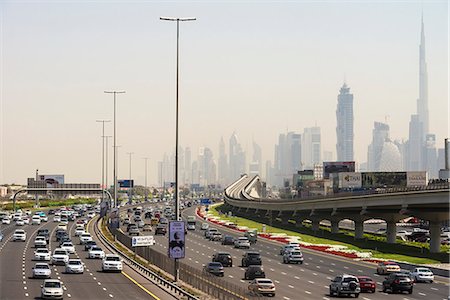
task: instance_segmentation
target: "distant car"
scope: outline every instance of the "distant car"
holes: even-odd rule
[[[84,233],[80,235],[80,244],[85,244],[89,241],[92,241],[92,237],[90,233]]]
[[[361,290],[360,287],[359,281],[357,277],[352,275],[348,275],[344,274],[345,275],[339,275],[334,278],[329,286],[329,292],[330,296],[336,295],[339,297],[343,295],[353,295],[357,298],[358,297]]]
[[[219,231],[215,228],[209,228],[205,231],[204,235],[206,239],[209,239],[211,234],[214,232],[218,232]]]
[[[27,236],[25,231],[21,229],[16,229],[13,235],[12,240],[15,241],[21,241],[25,242],[26,240],[26,236]]]
[[[95,259],[93,258],[98,258],[103,259],[105,255],[105,253],[100,247],[94,246],[90,248],[88,254],[88,258]]]
[[[209,237],[209,240],[212,241],[221,241],[222,239],[222,234],[218,231],[216,232],[212,232]]]
[[[144,231],[152,231],[152,227],[151,224],[145,224],[142,229]]]
[[[215,262],[219,262],[225,267],[232,267],[233,263],[233,260],[231,254],[224,252],[218,252],[220,253],[215,253],[212,258],[212,261]]]
[[[16,226],[24,226],[25,224],[23,219],[21,218],[22,219],[18,219],[16,222]]]
[[[36,263],[34,267],[32,269],[32,277],[35,278],[50,278],[51,276],[51,270],[50,266],[46,263]]]
[[[155,235],[160,235],[158,234],[165,235],[167,231],[167,230],[165,225],[163,225],[159,224],[156,228],[155,231]]]
[[[209,228],[209,224],[207,223],[202,223],[201,226],[201,230],[207,230]]]
[[[222,241],[222,245],[234,245],[234,238],[231,236],[223,236]]]
[[[35,248],[39,248],[43,247],[43,248],[47,247],[47,242],[45,237],[43,236],[37,236],[34,241],[34,246]]]
[[[376,272],[378,273],[376,274],[382,275],[391,273],[396,272],[400,272],[401,270],[400,266],[394,262],[386,261],[378,264]]]
[[[23,217],[22,219],[24,223],[24,225],[29,225],[30,223],[30,218],[28,217]]]
[[[53,253],[52,258],[52,264],[55,265],[60,264],[65,265],[69,259],[69,255],[67,251],[63,249],[60,248],[56,248]]]
[[[413,281],[410,277],[409,274],[403,273],[392,273],[382,282],[383,288],[383,292],[387,293],[388,289],[391,293],[407,291],[411,295],[413,291]]]
[[[136,226],[132,226],[134,227],[130,227],[129,232],[130,237],[131,235],[135,235],[139,236],[140,234],[139,228]]]
[[[286,244],[288,245],[283,245],[280,250],[280,255],[283,255],[288,252],[295,249],[295,250],[299,250],[300,252],[300,247],[298,245],[292,244]]]
[[[262,265],[262,261],[261,256],[259,252],[246,252],[244,255],[243,253],[243,257],[241,261],[241,265],[244,267],[248,267],[250,265]]]
[[[360,288],[361,292],[366,292],[375,293],[376,289],[376,283],[372,278],[365,276],[357,276],[358,280],[359,280]]]
[[[223,265],[219,262],[211,262],[204,266],[204,271],[208,273],[223,277],[224,275],[224,270]]]
[[[75,248],[73,244],[71,243],[73,242],[65,242],[59,247],[63,249],[64,249],[70,254],[76,253],[75,252]]]
[[[4,217],[2,220],[2,224],[4,224],[9,225],[11,221],[12,220],[8,217]]]
[[[84,272],[84,265],[80,259],[69,259],[65,266],[65,273],[83,274]]]
[[[244,279],[247,280],[252,280],[256,278],[265,278],[265,273],[262,267],[263,266],[254,265],[250,265],[245,271],[244,275]]]
[[[87,241],[84,245],[84,249],[85,251],[89,251],[92,247],[97,246],[97,243],[96,242],[92,240],[93,241]]]
[[[44,229],[39,229],[37,233],[37,236],[44,236],[46,239],[48,241],[50,237],[50,233],[48,229],[46,228],[42,228]]]
[[[31,224],[34,225],[40,225],[41,223],[41,219],[39,215],[35,215],[32,217]]]
[[[266,295],[273,297],[275,296],[276,290],[275,286],[271,279],[263,278],[259,278],[255,279],[250,283],[248,287],[249,291],[255,294],[259,294]]]
[[[287,264],[292,263],[303,264],[304,259],[301,251],[296,249],[297,248],[294,248],[290,251],[288,251],[283,254],[283,263]]]
[[[113,254],[106,254],[102,261],[102,272],[111,271],[121,272],[123,268],[122,261],[120,257],[120,256]]]
[[[63,285],[61,281],[56,279],[46,279],[41,286],[41,298],[44,299],[63,299],[63,295],[64,293],[63,289]]]
[[[418,267],[420,268],[415,268],[411,273],[411,277],[417,282],[428,282],[432,283],[434,280],[434,276],[433,272],[429,269],[428,268]]]
[[[249,249],[250,247],[250,243],[247,237],[240,237],[236,239],[235,238],[234,244],[234,248],[245,248]]]
[[[79,236],[84,233],[85,233],[85,229],[83,227],[79,227],[75,229],[75,236]]]
[[[58,222],[58,224],[61,220],[61,216],[59,215],[54,215],[53,220],[53,222]]]
[[[61,223],[60,222],[57,226],[57,229],[62,229],[66,231],[67,231],[67,224]]]
[[[46,248],[39,248],[34,251],[34,260],[43,261],[50,261],[51,259],[51,252]]]

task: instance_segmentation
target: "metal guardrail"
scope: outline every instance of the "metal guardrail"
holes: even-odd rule
[[[101,219],[99,218],[95,224],[94,230],[101,240],[105,243],[117,253],[124,259],[125,263],[134,269],[147,276],[150,280],[156,284],[161,285],[165,288],[172,293],[182,297],[189,300],[199,300],[199,298],[193,295],[186,291],[147,268],[141,264],[137,262],[132,259],[126,254],[121,251],[112,243],[108,240],[98,228],[98,223]]]

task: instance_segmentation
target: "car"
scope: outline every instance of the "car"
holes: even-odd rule
[[[66,216],[61,216],[60,224],[63,224],[68,225],[69,221],[68,217]]]
[[[283,263],[287,264],[292,263],[303,264],[304,259],[303,256],[302,252],[296,248],[294,248],[290,251],[288,251],[283,254]]]
[[[360,284],[360,288],[361,292],[366,292],[375,293],[376,289],[376,283],[372,278],[365,276],[357,276],[358,279]]]
[[[11,219],[7,217],[4,217],[2,220],[2,224],[9,225],[11,221]]]
[[[53,218],[53,222],[59,222],[57,223],[61,222],[61,217],[62,216],[58,215],[55,214]]]
[[[14,241],[21,241],[25,242],[26,241],[26,237],[27,235],[25,231],[21,229],[16,229],[14,232],[12,239]]]
[[[68,242],[72,243],[72,241],[69,236],[70,235],[64,235],[60,238],[59,243],[59,247],[65,243]]]
[[[376,269],[377,274],[382,275],[383,275],[395,272],[400,272],[401,270],[400,266],[397,263],[388,261],[383,261],[385,262],[380,262],[377,267],[377,271]]]
[[[34,267],[32,269],[32,277],[35,278],[50,278],[51,276],[51,270],[50,266],[46,263],[36,263]]]
[[[210,234],[209,239],[211,241],[221,241],[222,239],[222,235],[219,231],[215,231]]]
[[[64,249],[70,254],[74,254],[75,252],[75,248],[73,244],[71,243],[73,242],[66,241],[60,245],[60,248]]]
[[[60,241],[63,237],[69,237],[68,233],[63,229],[58,229],[55,234],[56,236],[56,241]]]
[[[274,297],[276,293],[276,289],[274,284],[271,279],[263,278],[259,278],[255,279],[250,283],[248,287],[249,291],[253,293],[254,294],[258,294],[267,295],[273,297]]]
[[[166,218],[160,218],[159,220],[159,224],[166,225],[168,225],[168,219]]]
[[[65,273],[83,274],[84,272],[84,265],[80,259],[69,259],[65,266]]]
[[[418,267],[419,268],[415,268],[411,273],[411,277],[417,282],[428,282],[432,283],[434,280],[434,276],[433,272],[429,269],[428,268]]]
[[[262,267],[263,266],[255,265],[250,265],[245,271],[244,275],[244,279],[247,280],[252,280],[256,278],[265,278],[265,273]]]
[[[204,272],[222,277],[224,276],[224,270],[223,265],[219,262],[209,262],[208,264],[204,266],[203,271],[204,269]]]
[[[24,223],[24,225],[29,225],[30,223],[30,218],[28,217],[22,217],[22,219]]]
[[[123,225],[125,225],[130,224],[130,219],[129,218],[125,218],[123,221]]]
[[[102,270],[103,272],[112,271],[121,272],[123,268],[122,260],[119,255],[113,254],[106,254],[102,261]]]
[[[4,236],[2,232],[0,232],[0,242],[4,240],[3,239]]]
[[[46,213],[42,213],[40,214],[41,222],[47,222],[48,221],[48,217],[44,214]]]
[[[210,235],[214,232],[218,232],[219,231],[215,228],[208,228],[205,232],[204,234],[205,238],[209,239]]]
[[[15,226],[24,226],[25,224],[23,219],[21,218],[22,219],[18,219],[15,224],[17,225]]]
[[[130,227],[129,232],[130,237],[131,235],[135,235],[139,236],[140,234],[139,228],[136,226],[132,226],[134,227]]]
[[[96,246],[93,246],[89,249],[88,254],[88,258],[93,259],[98,258],[103,259],[105,255],[105,253],[100,247]]]
[[[249,249],[250,247],[250,243],[247,237],[240,237],[236,239],[235,238],[234,244],[234,248],[245,248]]]
[[[41,299],[63,299],[64,290],[63,289],[63,285],[61,281],[57,279],[46,279],[41,286]]]
[[[95,217],[95,212],[91,211],[87,213],[87,217],[91,219]]]
[[[234,245],[234,238],[231,236],[224,236],[222,239],[222,245]]]
[[[155,235],[160,235],[158,234],[165,235],[166,235],[167,230],[165,225],[160,224],[158,225],[157,226],[155,230]]]
[[[392,273],[387,277],[386,277],[382,284],[383,288],[383,292],[385,293],[389,290],[391,293],[407,291],[411,295],[413,291],[413,285],[414,283],[409,274],[398,272],[394,272],[396,273]]]
[[[60,222],[57,226],[57,229],[64,229],[62,230],[67,231],[67,224],[65,224],[61,222],[61,224]]]
[[[84,245],[84,249],[85,251],[89,251],[92,247],[97,246],[97,243],[96,242],[92,240],[93,241],[87,241]]]
[[[55,265],[60,264],[65,265],[69,259],[69,255],[67,251],[64,249],[60,248],[56,248],[53,253],[52,258],[51,260],[53,265]]]
[[[55,214],[55,210],[54,209],[50,209],[48,212],[48,215],[54,215]]]
[[[79,236],[84,233],[85,233],[85,231],[84,227],[77,227],[75,230],[75,236]]]
[[[90,233],[84,233],[79,236],[80,243],[81,245],[84,244],[89,241],[92,241],[92,237]]]
[[[298,246],[294,244],[286,244],[288,245],[283,245],[280,250],[280,255],[283,255],[288,252],[295,249],[295,250],[299,250],[300,252],[300,250],[299,246]]]
[[[145,224],[142,229],[144,231],[152,231],[152,227],[151,224]]]
[[[22,217],[22,213],[18,212],[14,214],[12,218],[13,221],[16,221]]]
[[[331,280],[331,284],[329,286],[329,292],[330,296],[336,295],[339,297],[342,295],[348,295],[346,296],[352,295],[356,297],[357,298],[358,297],[361,290],[360,287],[359,281],[357,277],[352,275],[342,274],[344,275],[339,275],[335,277],[335,278]]]
[[[262,261],[261,256],[259,252],[245,252],[247,253],[243,254],[243,257],[241,261],[241,266],[246,267],[247,267],[250,265],[262,265]]]
[[[39,229],[37,233],[37,236],[43,236],[45,237],[47,241],[49,241],[50,235],[50,233],[48,229],[46,228],[42,229]]]
[[[224,267],[232,267],[233,265],[233,260],[231,254],[224,252],[218,252],[220,253],[215,253],[212,258],[212,261],[215,262],[220,262],[223,266]]]
[[[34,225],[40,225],[41,223],[41,219],[39,215],[35,215],[32,217],[31,224]]]
[[[138,221],[137,222],[137,226],[138,228],[142,228],[145,224],[146,223],[142,220]]]
[[[51,259],[51,252],[46,248],[39,248],[34,251],[34,260],[41,261],[50,261]]]
[[[36,236],[35,240],[34,241],[34,247],[36,248],[47,247],[47,241],[45,237],[43,236]]]
[[[134,227],[138,227],[137,226],[135,223],[131,223],[127,225],[126,231],[129,232],[130,228]]]

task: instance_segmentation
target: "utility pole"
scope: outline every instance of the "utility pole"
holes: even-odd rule
[[[131,166],[132,168],[132,154],[134,154],[134,152],[127,152],[127,153],[129,156],[129,204],[132,204],[132,196],[133,192],[132,179]]]
[[[106,201],[105,200],[105,195],[104,191],[105,185],[105,153],[105,137],[105,123],[110,122],[110,120],[96,120],[96,122],[101,123],[102,123],[102,177],[101,181],[102,189],[102,202]]]
[[[146,203],[148,201],[148,197],[147,184],[147,167],[148,157],[144,157],[143,159],[145,160],[145,184],[144,188],[145,194],[145,199],[144,199]]]

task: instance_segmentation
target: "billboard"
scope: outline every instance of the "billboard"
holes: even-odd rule
[[[428,182],[427,173],[426,171],[417,171],[413,172],[409,171],[408,173],[407,171],[407,186],[426,186]]]
[[[323,178],[325,179],[329,179],[330,175],[330,174],[334,173],[347,172],[355,172],[355,162],[353,161],[344,161],[340,162],[323,162]]]
[[[150,235],[146,236],[138,236],[132,237],[132,247],[149,246],[153,246],[155,243],[154,236]]]
[[[38,175],[38,180],[43,181],[46,183],[46,187],[49,188],[57,187],[55,186],[58,184],[64,184],[64,175]]]
[[[184,221],[169,221],[169,257],[174,259],[185,258],[185,225]]]
[[[130,180],[126,179],[128,180],[118,180],[118,184],[120,188],[131,188],[129,187],[133,188],[134,186],[134,180]]]
[[[342,173],[338,173],[339,181],[339,188],[361,188],[362,184],[362,178],[361,173],[357,172],[340,172]]]
[[[406,187],[407,183],[407,177],[406,172],[362,172],[362,187],[367,188],[376,188],[397,187]]]

